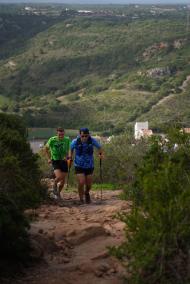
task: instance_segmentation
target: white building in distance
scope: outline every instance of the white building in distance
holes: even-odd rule
[[[136,140],[138,140],[145,137],[149,137],[153,134],[152,130],[148,128],[148,121],[144,122],[137,122],[135,123],[135,127],[134,131],[135,131],[134,135]]]

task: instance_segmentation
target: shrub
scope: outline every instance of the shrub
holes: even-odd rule
[[[103,173],[103,181],[106,183],[110,183],[119,185],[129,184],[134,178],[135,169],[137,164],[141,163],[142,158],[146,151],[147,145],[146,140],[142,140],[138,142],[139,143],[134,142],[134,138],[128,133],[123,135],[118,136],[111,139],[110,143],[102,145],[105,153],[105,158],[102,163]],[[96,169],[94,178],[97,182],[99,179],[99,171],[98,173],[99,164],[98,166],[99,160],[95,158],[95,167]]]
[[[0,259],[1,267],[0,272],[4,272],[1,261],[10,260],[12,259],[21,262],[25,261],[29,256],[29,242],[27,234],[27,230],[29,226],[29,223],[24,214],[24,210],[27,208],[35,208],[39,203],[42,197],[42,192],[40,184],[40,173],[37,164],[37,157],[32,152],[29,145],[26,140],[26,130],[20,118],[13,116],[9,116],[4,114],[0,114],[0,195],[0,240],[1,244],[0,249]]]
[[[189,272],[190,224],[190,145],[188,136],[176,130],[168,133],[168,142],[162,143],[160,139],[154,139],[151,144],[142,164],[137,167],[135,181],[133,185],[133,191],[130,197],[134,203],[130,215],[122,214],[120,216],[123,221],[127,224],[126,233],[126,241],[118,248],[113,249],[116,255],[127,258],[127,268],[130,273],[129,283],[152,284],[157,283],[161,284],[184,283],[190,283]]]

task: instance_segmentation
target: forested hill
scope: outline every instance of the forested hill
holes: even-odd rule
[[[3,112],[14,112],[23,115],[29,126],[54,126],[64,123],[65,127],[74,128],[87,124],[91,129],[110,132],[120,132],[133,125],[136,120],[149,120],[151,127],[161,127],[164,122],[180,121],[186,125],[190,124],[188,105],[190,98],[189,90],[190,60],[190,40],[189,11],[186,6],[108,6],[104,7],[96,6],[90,11],[61,6],[37,6],[27,7],[20,5],[16,7],[3,5],[0,9],[0,107]]]

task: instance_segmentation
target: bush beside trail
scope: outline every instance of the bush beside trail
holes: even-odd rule
[[[103,144],[104,157],[102,161],[102,167],[103,183],[111,184],[118,188],[128,188],[131,183],[135,178],[135,173],[137,165],[140,165],[145,154],[147,150],[148,144],[146,140],[135,141],[133,137],[130,133],[126,133],[121,135],[113,137],[110,142]],[[94,183],[101,183],[99,168],[100,168],[99,162],[99,158],[95,154],[95,162]]]
[[[33,154],[26,139],[26,129],[23,124],[21,119],[18,117],[10,115],[0,114],[0,194],[0,263],[0,274],[5,274],[18,263],[18,265],[25,262],[29,257],[30,249],[30,245],[27,233],[27,229],[29,228],[29,221],[24,214],[24,210],[28,208],[34,208],[39,204],[42,197],[42,189],[40,183],[40,172],[37,163],[37,156]]]
[[[168,140],[163,144],[161,140],[156,138],[151,143],[148,151],[144,158],[143,163],[138,166],[136,170],[136,177],[129,195],[130,198],[133,202],[133,208],[130,214],[121,214],[120,217],[126,224],[126,242],[121,246],[117,248],[113,248],[112,252],[122,259],[126,263],[129,276],[128,283],[135,284],[166,284],[181,283],[185,284],[190,283],[189,258],[190,240],[190,156],[190,149],[189,136],[176,130],[168,132]]]

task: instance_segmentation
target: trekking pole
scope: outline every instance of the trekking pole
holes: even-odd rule
[[[71,166],[72,160],[67,160],[69,161],[68,166],[68,170],[67,181],[66,190],[68,190],[69,185],[69,181]]]
[[[102,194],[103,196],[102,191],[102,185],[103,181],[102,170],[102,158],[100,154],[99,166],[100,164],[100,176],[101,190],[101,202],[102,200]]]

